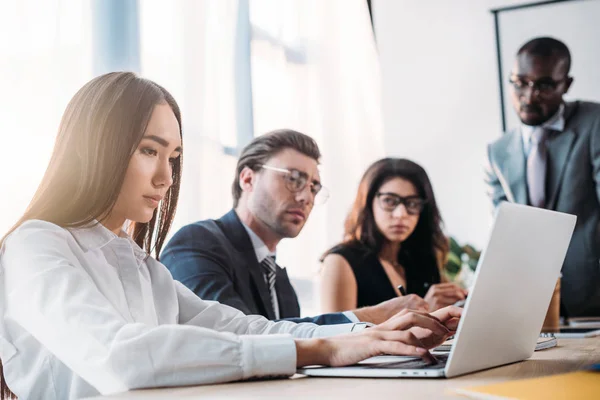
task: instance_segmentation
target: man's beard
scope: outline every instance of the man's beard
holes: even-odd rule
[[[542,108],[534,104],[532,105],[521,105],[519,111],[519,118],[523,124],[531,126],[537,126],[541,125],[550,119],[552,114],[549,116],[544,114]],[[535,116],[527,120],[521,119],[520,113],[524,111],[533,112]]]
[[[256,193],[255,204],[255,208],[254,212],[256,217],[274,233],[281,238],[294,238],[299,234],[303,227],[303,225],[298,229],[293,228],[283,222],[283,215],[279,215],[279,210],[277,210],[275,203],[272,198],[265,193]]]

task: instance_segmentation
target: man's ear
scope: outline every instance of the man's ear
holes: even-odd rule
[[[571,86],[574,80],[574,78],[572,77],[568,77],[566,81],[566,83],[564,93],[567,93]]]
[[[243,192],[252,192],[254,184],[256,174],[252,169],[248,167],[244,167],[240,173],[239,178],[239,185]]]

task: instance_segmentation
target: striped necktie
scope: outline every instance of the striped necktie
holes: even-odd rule
[[[276,275],[276,265],[274,256],[267,256],[261,263],[266,282],[269,288],[271,301],[272,306],[274,311],[275,319],[279,319],[279,309],[276,290],[275,291]]]

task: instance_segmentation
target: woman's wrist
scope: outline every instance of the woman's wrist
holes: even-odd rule
[[[329,358],[329,348],[327,339],[315,338],[310,339],[295,339],[297,359],[296,363],[298,367],[313,365],[327,365]]]

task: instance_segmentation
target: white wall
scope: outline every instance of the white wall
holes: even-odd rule
[[[485,244],[492,220],[491,207],[487,198],[483,181],[483,165],[485,158],[486,144],[501,135],[497,70],[493,18],[490,9],[526,3],[522,1],[480,0],[373,0],[374,23],[382,70],[384,122],[388,155],[406,157],[420,163],[427,171],[432,181],[448,234],[481,247]]]

